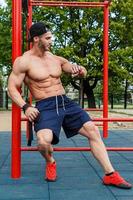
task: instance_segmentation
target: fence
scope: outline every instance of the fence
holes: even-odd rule
[[[125,96],[124,92],[123,94],[109,94],[109,107],[113,109],[114,108],[125,108],[125,104],[126,106],[126,108],[133,108],[133,93],[129,92],[128,91],[127,96],[125,100]],[[0,94],[0,109],[4,109],[6,110],[11,109],[11,100],[8,96],[7,91],[1,91]],[[102,99],[102,94],[100,93],[95,93],[94,95],[95,97],[96,107],[101,108],[103,104]],[[75,100],[75,101],[79,103],[79,97],[78,93],[74,94],[74,92],[70,92],[72,93],[68,93],[68,96]],[[87,98],[84,98],[84,107],[88,107]]]

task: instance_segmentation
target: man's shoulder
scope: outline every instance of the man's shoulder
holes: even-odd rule
[[[28,59],[29,61],[27,52],[22,55],[16,58],[13,65],[14,65],[14,68],[19,68],[21,69],[19,70],[24,69],[28,68]]]
[[[64,58],[64,57],[56,55],[54,55],[57,60],[58,60],[62,63],[66,62],[68,60]]]
[[[25,55],[24,54],[20,56],[19,56],[15,59],[14,63],[20,63],[20,62],[25,60]]]
[[[22,56],[21,57],[22,61],[27,61],[27,58],[28,60],[31,56],[31,50],[27,50],[29,51],[24,52]]]

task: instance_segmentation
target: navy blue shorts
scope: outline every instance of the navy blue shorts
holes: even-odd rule
[[[39,132],[37,131],[44,129],[48,129],[52,130],[53,134],[53,139],[52,144],[57,144],[59,141],[59,137],[61,129],[62,126],[63,128],[67,138],[69,138],[77,134],[78,134],[79,129],[83,126],[83,124],[91,120],[90,116],[76,103],[65,95],[61,95],[59,96],[55,96],[44,99],[37,102],[36,103],[36,107],[40,112],[39,116],[37,118],[34,122],[34,126],[35,132]]]

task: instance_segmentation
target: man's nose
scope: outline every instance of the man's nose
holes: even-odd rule
[[[52,40],[50,40],[49,43],[52,43]]]

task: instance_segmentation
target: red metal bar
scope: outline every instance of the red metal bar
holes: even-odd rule
[[[84,108],[85,111],[103,111],[103,109],[91,108]]]
[[[108,118],[108,43],[109,41],[108,37],[109,21],[109,10],[108,6],[105,6],[104,9],[104,25],[103,29],[104,27],[103,34],[103,118]],[[108,121],[104,121],[103,126],[103,137],[106,138],[108,137]],[[107,4],[109,2],[107,1],[103,1]]]
[[[118,122],[116,121],[121,122],[133,122],[133,118],[92,118],[93,121],[103,121],[114,122]],[[23,117],[22,116],[21,121],[27,121],[29,120],[25,117]]]
[[[93,121],[99,121],[99,122],[101,121],[108,122],[106,121],[111,122],[133,122],[133,118],[93,118]]]
[[[11,161],[11,177],[14,178],[19,178],[21,175],[21,153],[20,149],[21,143],[21,111],[19,107],[15,104],[13,102],[12,107],[12,142]],[[22,28],[22,19],[21,14],[22,8],[22,4],[21,0],[12,0],[12,62],[19,56],[21,55],[22,43],[22,32],[21,34]]]
[[[80,1],[82,2],[76,1],[69,1],[61,0],[63,1],[57,0],[30,0],[30,4],[34,3],[32,2],[41,3],[52,3],[50,2],[55,3],[59,3],[60,4],[65,3],[80,4],[84,3],[82,4],[94,5],[98,5],[96,4],[101,5],[106,5],[110,3],[108,1],[104,2],[91,2],[83,1],[85,2]]]
[[[32,7],[29,2],[28,7],[28,11],[27,24],[27,34],[29,33],[29,29],[32,24]],[[30,43],[29,49],[32,48],[32,44]],[[28,35],[27,36],[28,39]]]
[[[66,7],[80,7],[84,8],[91,7],[103,7],[108,5],[109,4],[108,1],[104,2],[78,2],[72,1],[74,2],[62,1],[41,1],[33,0],[29,2],[31,3],[30,4],[33,6],[48,6],[52,7],[50,6],[54,7],[58,6],[59,8],[59,6]]]
[[[29,3],[28,5],[28,10],[27,23],[26,22],[27,26],[27,41],[28,39],[29,33],[29,29],[32,24],[32,7]],[[30,134],[29,131],[29,125],[28,120],[26,120],[27,121],[26,130],[26,134],[28,140]],[[27,45],[27,50],[31,49],[32,48],[32,44],[31,43]],[[30,96],[28,100],[29,100],[30,106],[32,103],[32,96],[30,93]]]
[[[91,151],[91,148],[87,147],[56,147],[55,146],[54,151],[59,151],[57,152],[64,151]],[[106,147],[107,151],[133,151],[133,147]],[[21,147],[21,151],[38,151],[38,148],[36,147]]]

